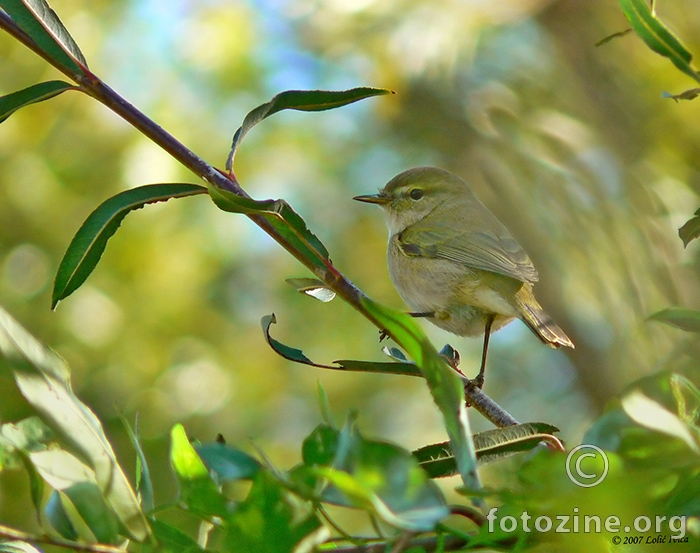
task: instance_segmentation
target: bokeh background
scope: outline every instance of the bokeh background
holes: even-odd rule
[[[236,175],[253,198],[285,197],[328,248],[337,267],[373,298],[397,308],[404,308],[389,279],[385,261],[386,232],[380,210],[351,200],[354,195],[374,192],[398,172],[415,165],[437,165],[461,175],[526,248],[541,274],[536,296],[576,343],[576,351],[550,351],[518,321],[495,335],[491,344],[486,392],[521,421],[545,421],[559,426],[567,443],[575,445],[606,404],[635,380],[661,371],[697,366],[698,346],[679,331],[644,319],[668,305],[700,308],[700,249],[696,241],[684,250],[676,231],[700,205],[700,101],[677,103],[662,96],[692,88],[695,83],[631,34],[596,47],[598,40],[629,27],[615,0],[467,0],[240,0],[55,0],[52,4],[84,52],[95,73],[206,160],[223,167],[232,134],[248,111],[285,89],[343,89],[358,86],[388,87],[397,93],[323,113],[280,113],[252,130],[237,154]],[[277,466],[290,467],[300,459],[299,443],[319,422],[317,382],[324,386],[337,421],[356,408],[363,433],[411,448],[446,439],[439,414],[423,382],[413,378],[333,372],[290,364],[266,347],[259,325],[260,317],[275,312],[274,336],[322,363],[343,358],[384,360],[376,329],[338,299],[326,305],[299,294],[283,279],[312,275],[244,217],[220,212],[202,195],[147,207],[128,216],[87,283],[53,312],[49,309],[52,278],[73,234],[96,205],[119,191],[145,183],[198,181],[107,109],[76,92],[58,98],[22,110],[0,125],[0,304],[71,363],[75,392],[99,414],[127,467],[133,467],[133,454],[117,415],[139,416],[141,434],[162,491],[168,484],[167,431],[176,422],[183,422],[191,436],[207,442],[219,434],[249,452],[259,447]],[[59,75],[25,48],[0,34],[0,95]],[[657,1],[658,13],[694,53],[700,52],[700,8],[694,0]],[[15,474],[0,473],[0,520],[23,525],[29,515],[27,483]],[[32,414],[7,371],[0,372],[0,420],[14,421]],[[455,337],[425,325],[438,348],[448,342],[461,352],[463,370],[476,373],[482,341]],[[477,430],[490,427],[477,413],[470,416]]]

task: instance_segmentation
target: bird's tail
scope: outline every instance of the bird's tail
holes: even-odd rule
[[[520,298],[519,303],[521,318],[530,329],[546,344],[552,347],[557,348],[562,346],[574,348],[574,344],[564,332],[542,308],[534,297],[531,292]]]

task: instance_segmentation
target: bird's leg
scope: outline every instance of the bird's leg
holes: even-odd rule
[[[426,318],[435,316],[435,312],[407,312],[408,315],[415,318]],[[388,337],[386,330],[380,330],[379,342],[381,342]]]
[[[482,353],[482,357],[480,370],[478,374],[471,382],[477,387],[481,389],[483,387],[485,376],[485,370],[489,341],[492,325],[494,321],[495,315],[492,314],[487,317],[485,328],[484,342]]]

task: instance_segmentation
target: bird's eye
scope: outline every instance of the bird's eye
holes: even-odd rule
[[[414,188],[416,189],[412,189],[409,193],[409,197],[413,200],[420,200],[423,196],[424,195],[423,190],[422,190],[418,188]]]

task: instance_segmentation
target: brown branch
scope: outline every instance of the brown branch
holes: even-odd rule
[[[246,198],[251,198],[241,187],[233,174],[229,175],[216,168],[201,158],[112,89],[85,67],[80,75],[59,65],[45,52],[4,13],[0,11],[0,27],[77,83],[83,92],[99,101],[167,152],[184,166],[207,183]],[[361,304],[366,295],[342,274],[326,259],[320,255],[314,259],[310,259],[300,252],[261,215],[255,214],[246,214],[250,219],[317,276],[331,289],[381,330],[384,326]],[[465,386],[465,392],[468,403],[497,426],[501,427],[516,424],[518,422],[479,389],[472,386]]]
[[[124,550],[120,547],[96,543],[94,544],[77,542],[49,536],[45,535],[41,536],[31,534],[8,527],[4,525],[0,525],[0,537],[8,539],[37,544],[46,544],[74,550],[95,553],[124,553]]]

